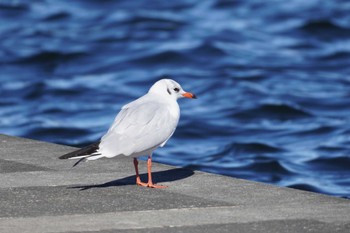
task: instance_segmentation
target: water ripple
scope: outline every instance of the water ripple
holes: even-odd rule
[[[262,0],[242,1],[209,0],[201,1],[190,0],[168,1],[64,1],[42,0],[32,1],[0,1],[0,69],[0,129],[2,133],[76,146],[82,146],[98,140],[107,129],[122,105],[146,93],[151,84],[167,74],[183,84],[184,89],[195,92],[199,98],[195,101],[180,100],[182,114],[178,129],[166,147],[158,150],[154,157],[157,161],[170,164],[306,190],[350,198],[350,163],[349,158],[350,146],[350,76],[350,27],[349,4],[345,1],[296,0],[271,2]]]

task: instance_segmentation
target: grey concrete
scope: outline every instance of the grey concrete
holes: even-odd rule
[[[58,160],[57,157],[74,149],[69,147],[26,139],[0,135],[0,232],[153,232],[350,232],[350,201],[344,199],[238,179],[168,166],[154,163],[154,180],[170,187],[158,190],[134,186],[135,179],[132,159],[124,157],[87,162],[72,169],[73,160]],[[146,164],[140,160],[140,172],[146,172]],[[144,173],[141,178],[147,179]]]

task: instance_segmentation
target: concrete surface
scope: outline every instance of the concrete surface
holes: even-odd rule
[[[136,186],[132,159],[124,157],[113,159],[106,159],[84,163],[72,168],[74,161],[56,159],[61,155],[75,149],[70,147],[26,139],[0,135],[0,232],[138,232],[247,232],[350,232],[350,201],[344,199],[286,188],[282,188],[260,183],[211,174],[154,163],[154,181],[170,186],[166,189],[151,189]],[[140,161],[140,172],[146,172],[146,162]],[[145,173],[141,177],[146,180]]]

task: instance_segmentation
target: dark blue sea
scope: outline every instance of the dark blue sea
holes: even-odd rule
[[[156,151],[154,160],[163,163],[241,178],[343,197],[350,198],[350,1],[344,0],[178,0],[174,1],[86,0],[0,0],[0,133],[80,147],[96,141],[105,133],[121,106],[146,93],[152,84],[166,74],[182,84],[185,90],[195,93],[200,98],[196,100],[180,99],[182,114],[177,131],[165,147]]]

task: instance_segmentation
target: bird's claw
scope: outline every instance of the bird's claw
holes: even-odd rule
[[[139,186],[153,188],[167,188],[168,186],[163,185],[159,185],[151,183],[137,182],[135,183]]]
[[[162,188],[166,188],[169,186],[162,185],[152,184],[148,184],[148,186],[146,187],[153,188],[159,188],[157,189]]]

